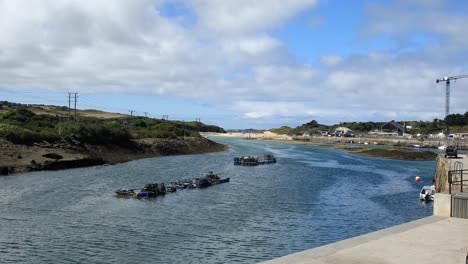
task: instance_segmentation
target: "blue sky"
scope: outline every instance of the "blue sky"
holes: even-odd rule
[[[148,112],[149,116],[158,118],[165,114],[171,119],[192,120],[199,118],[205,123],[230,128],[272,128],[286,125],[294,127],[311,120],[327,124],[354,121],[426,120],[444,117],[444,85],[435,85],[436,78],[468,73],[467,57],[468,37],[468,5],[467,1],[417,0],[372,1],[268,0],[250,1],[244,0],[142,1],[124,0],[120,1],[100,0],[89,2],[74,0],[28,1],[0,1],[0,100],[59,105],[68,105],[67,92],[79,92],[78,108],[91,108],[123,113],[134,110],[138,116]],[[451,113],[468,112],[468,78],[452,84]]]

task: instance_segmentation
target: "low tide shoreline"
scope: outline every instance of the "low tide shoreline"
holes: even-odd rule
[[[225,137],[242,138],[249,140],[256,140],[278,142],[293,144],[298,144],[316,146],[333,148],[343,150],[358,155],[367,157],[388,159],[422,161],[434,161],[438,155],[432,151],[421,149],[415,149],[409,147],[412,146],[412,142],[408,142],[400,143],[399,147],[393,145],[394,142],[389,142],[392,144],[389,144],[384,141],[380,141],[375,145],[352,145],[346,142],[347,140],[331,140],[327,137],[319,138],[312,140],[294,140],[291,136],[281,135],[269,132],[262,134],[253,134],[249,135],[245,133],[203,133],[202,135],[206,137],[213,136]],[[383,148],[382,145],[390,146]]]
[[[5,140],[0,140],[0,175],[6,175],[31,171],[52,170],[66,169],[99,165],[120,163],[139,159],[171,155],[200,154],[227,150],[227,146],[217,143],[202,137],[200,138],[170,139],[146,139],[134,140],[125,145],[96,145],[84,144],[74,141],[64,141],[56,143],[43,142],[32,145],[26,145],[14,144]]]

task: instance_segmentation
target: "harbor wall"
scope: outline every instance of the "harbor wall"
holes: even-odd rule
[[[459,155],[458,158],[447,158],[442,155],[438,155],[436,162],[435,178],[436,192],[434,199],[434,216],[452,217],[468,219],[468,184],[466,177],[463,184],[457,183],[452,183],[451,194],[449,192],[449,187],[448,176],[450,170],[462,170],[468,168],[468,155]],[[468,175],[462,174],[455,177],[459,180]]]
[[[434,197],[434,205],[433,214],[434,216],[449,217],[451,216],[451,214],[452,196],[450,194],[446,193],[436,193]]]
[[[449,189],[448,178],[448,173],[450,169],[451,163],[450,159],[445,158],[443,154],[439,154],[436,159],[436,166],[434,178],[435,178],[435,184],[437,193],[448,193]]]

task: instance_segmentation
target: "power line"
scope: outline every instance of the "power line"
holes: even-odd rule
[[[44,97],[36,95],[34,95],[24,92],[8,90],[9,89],[2,89],[4,88],[0,89],[0,93],[7,93],[12,94],[15,96],[20,95],[23,102],[28,100],[24,100],[25,98],[34,99],[36,100],[34,101],[41,102],[42,104],[46,104],[50,102],[60,103],[64,103],[62,99],[52,99],[48,96],[49,97]],[[53,95],[57,97],[59,96],[61,97],[62,95],[55,94]],[[17,98],[15,98],[15,101],[19,103],[17,100]]]
[[[91,107],[97,110],[103,110],[114,111],[123,114],[129,109],[109,106],[108,107],[98,104],[93,104],[93,101],[88,97],[80,98],[77,92],[67,92],[68,102],[68,106],[69,110],[68,117],[69,120],[73,119],[77,120],[79,107]],[[37,102],[37,104],[50,104],[65,105],[62,99],[55,99],[56,96],[60,96],[61,93],[51,93],[46,96],[42,93],[37,96],[35,92],[25,91],[17,91],[1,88],[0,93],[10,94],[14,97],[21,98],[24,103],[33,104]],[[228,114],[208,114],[205,118],[210,122],[225,120],[231,120],[239,117],[238,115]],[[198,117],[194,118],[193,116],[174,113],[172,116],[174,120],[194,120],[201,123],[201,119]],[[161,116],[161,114],[131,109],[134,111],[129,115],[136,116],[139,112],[146,117],[157,118]],[[162,120],[168,120],[169,114],[162,114]],[[76,104],[80,99],[80,105]],[[14,98],[13,101],[19,101]],[[26,102],[28,101],[36,101],[34,102]],[[27,98],[31,100],[24,100]]]

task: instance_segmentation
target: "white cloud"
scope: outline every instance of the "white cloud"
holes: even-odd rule
[[[260,120],[270,125],[281,120],[298,123],[310,119],[331,123],[343,121],[399,119],[429,119],[442,116],[444,103],[444,86],[434,84],[435,78],[468,71],[466,67],[468,34],[462,34],[468,21],[468,16],[444,7],[440,1],[399,1],[382,4],[373,4],[368,7],[366,24],[362,26],[361,33],[369,39],[383,35],[402,41],[414,41],[413,36],[417,33],[436,37],[409,51],[393,51],[372,50],[347,56],[335,55],[322,55],[319,62],[308,65],[291,54],[286,44],[274,36],[271,32],[302,12],[315,6],[317,1],[234,1],[179,1],[197,17],[190,26],[180,23],[180,17],[163,16],[161,11],[165,1],[135,0],[110,1],[106,0],[85,1],[71,0],[65,1],[53,0],[37,1],[17,0],[0,2],[0,88],[23,89],[39,88],[60,91],[76,90],[80,92],[123,92],[146,93],[210,100],[214,106],[231,109],[252,122]],[[453,112],[466,112],[466,103],[460,98],[468,98],[468,91],[461,80],[452,89]]]
[[[468,45],[468,35],[463,33],[468,21],[466,14],[466,7],[457,9],[457,1],[443,1],[439,0],[427,1],[420,0],[412,1],[404,1],[398,0],[398,1],[387,3],[375,3],[367,5],[367,12],[368,20],[362,34],[369,36],[375,36],[381,34],[389,34],[399,39],[404,38],[411,39],[417,34],[436,34],[440,42],[445,43],[456,42],[457,45],[461,44]]]
[[[225,0],[221,1],[199,0],[194,0],[191,4],[198,16],[200,27],[204,28],[210,32],[217,34],[240,35],[259,32],[277,27],[303,10],[313,7],[317,2],[317,0],[291,0],[287,1],[275,0],[259,0],[255,1],[245,0]]]
[[[323,65],[331,67],[334,66],[338,65],[342,60],[341,56],[334,55],[330,55],[328,56],[322,56],[320,59],[320,61]]]
[[[308,111],[303,103],[279,102],[273,102],[251,101],[240,101],[235,103],[232,107],[235,110],[244,112],[244,117],[255,119],[268,117],[279,116],[285,117],[286,116],[305,115]]]

